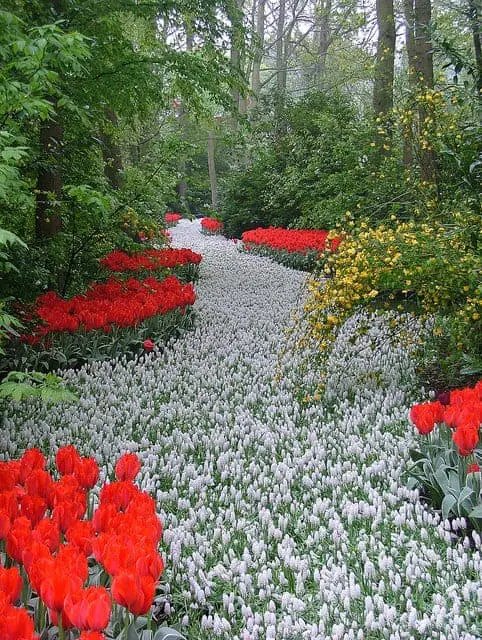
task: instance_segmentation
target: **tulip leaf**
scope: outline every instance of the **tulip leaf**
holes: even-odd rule
[[[153,640],[180,640],[178,639],[184,640],[184,636],[176,630],[172,628],[164,627],[160,627],[156,632],[154,636]]]
[[[128,628],[127,636],[127,640],[139,640],[139,636],[136,628],[135,623],[131,623]]]
[[[434,476],[440,487],[443,491],[445,493],[443,494],[448,493],[449,487],[449,480],[445,471],[441,468],[437,469],[436,470]]]
[[[460,512],[460,508],[463,502],[468,499],[474,494],[473,490],[469,487],[465,486],[460,493],[458,497],[457,505]]]
[[[457,501],[456,497],[451,494],[448,494],[444,496],[441,507],[442,509],[442,518],[446,520],[450,514]]]
[[[410,459],[414,462],[419,462],[419,461],[424,459],[425,455],[419,451],[414,449],[409,449],[409,453]]]
[[[477,506],[470,512],[469,517],[472,518],[482,518],[482,504],[480,504]]]

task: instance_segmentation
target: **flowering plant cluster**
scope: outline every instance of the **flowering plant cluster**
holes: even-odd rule
[[[182,217],[179,213],[171,212],[166,212],[165,216],[165,220],[166,224],[168,227],[172,227],[176,226],[178,222],[182,219]]]
[[[128,453],[121,456],[115,467],[116,480],[102,486],[96,508],[91,493],[99,478],[99,468],[95,458],[82,456],[70,445],[59,448],[56,455],[57,479],[46,470],[46,459],[39,449],[31,448],[19,459],[0,463],[0,536],[3,562],[0,568],[0,637],[9,640],[37,640],[56,626],[59,640],[63,640],[69,630],[76,630],[78,640],[102,640],[107,636],[137,638],[135,620],[140,616],[149,616],[164,563],[158,551],[162,530],[153,498],[133,484],[141,466],[139,458],[134,454]]]
[[[437,224],[395,223],[393,227],[383,225],[370,229],[367,223],[361,222],[358,229],[346,237],[336,253],[328,255],[323,272],[314,276],[309,285],[310,294],[305,309],[311,335],[323,352],[331,344],[337,330],[355,310],[363,306],[407,309],[418,314],[436,314],[454,319],[452,350],[459,349],[474,352],[482,327],[482,286],[480,282],[480,259],[466,250],[464,238]],[[347,226],[353,225],[352,215],[347,212]]]
[[[286,344],[286,329],[303,293],[305,274],[266,260],[253,259],[222,237],[204,237],[197,224],[181,224],[173,231],[175,242],[206,254],[207,271],[198,288],[200,328],[168,343],[157,357],[93,363],[64,373],[65,381],[82,390],[82,403],[59,407],[9,403],[5,408],[0,448],[14,458],[35,442],[77,442],[81,438],[84,451],[96,451],[108,470],[115,458],[134,446],[143,460],[142,488],[155,493],[165,531],[166,566],[154,616],[180,628],[190,640],[309,640],[410,639],[481,640],[480,605],[481,537],[476,531],[466,532],[463,540],[453,538],[454,527],[465,527],[463,516],[448,523],[419,499],[419,490],[408,488],[402,475],[414,434],[407,427],[408,412],[419,387],[413,349],[408,349],[401,333],[394,334],[389,321],[399,315],[356,312],[338,331],[330,356],[324,397],[304,399],[319,383],[320,369],[310,356]],[[424,323],[407,318],[403,326],[416,342],[421,336]],[[175,634],[156,636],[156,640],[174,640]]]
[[[151,277],[142,281],[132,278],[125,280],[111,278],[105,283],[93,283],[85,294],[68,299],[60,298],[55,292],[48,292],[37,299],[31,314],[31,330],[20,338],[21,355],[30,359],[33,366],[49,367],[63,365],[74,366],[87,361],[112,357],[118,353],[130,354],[134,345],[140,345],[145,338],[165,339],[176,331],[188,327],[191,321],[187,310],[195,302],[195,293],[192,284],[183,284],[172,274],[161,281]]]
[[[223,223],[213,218],[209,217],[205,217],[201,219],[201,227],[203,232],[207,234],[221,234],[223,230]]]
[[[111,271],[116,272],[145,272],[160,271],[166,273],[170,270],[174,270],[175,274],[185,281],[188,279],[193,280],[197,278],[198,272],[197,266],[202,260],[202,256],[187,248],[165,248],[163,249],[150,249],[137,253],[131,254],[118,250],[113,251],[100,260],[100,264]]]
[[[135,326],[154,315],[164,314],[176,308],[183,308],[194,303],[195,295],[192,285],[180,283],[175,276],[170,276],[161,281],[151,278],[142,281],[131,278],[125,281],[112,278],[106,283],[94,283],[84,295],[79,295],[67,300],[59,297],[55,292],[49,292],[39,297],[35,304],[35,313],[42,323],[37,326],[27,338],[29,342],[35,343],[52,332],[68,332],[101,330],[108,333],[114,326],[127,327]]]
[[[336,237],[332,237],[328,231],[322,230],[295,230],[273,227],[267,228],[258,228],[242,233],[242,249],[250,252],[268,256],[281,263],[291,267],[306,270],[313,270],[326,250],[332,252],[337,250],[341,239]]]
[[[122,222],[123,231],[133,240],[138,243],[145,244],[155,242],[157,243],[166,241],[165,229],[159,226],[159,223],[153,219],[139,213],[129,207],[123,215]]]
[[[453,390],[439,395],[437,400],[415,405],[410,409],[410,418],[420,434],[424,437],[420,443],[420,450],[411,451],[411,456],[414,463],[407,472],[412,486],[419,486],[428,496],[435,507],[441,508],[444,520],[450,516],[467,516],[478,530],[482,530],[482,510],[481,477],[482,451],[479,438],[482,424],[482,380],[473,387]]]

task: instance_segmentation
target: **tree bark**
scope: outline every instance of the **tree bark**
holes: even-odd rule
[[[433,89],[434,85],[433,63],[432,44],[430,40],[429,27],[431,20],[431,0],[414,0],[415,30],[415,50],[417,69],[419,72],[419,81],[422,88],[429,89]],[[436,184],[436,162],[435,153],[432,147],[424,144],[422,139],[420,151],[420,180],[429,184]],[[420,135],[424,138],[424,130],[429,114],[422,101],[419,110],[419,121]]]
[[[315,17],[316,28],[315,35],[317,50],[317,58],[315,66],[314,81],[317,87],[322,88],[326,71],[326,65],[328,49],[331,41],[331,27],[330,22],[332,7],[332,0],[321,0],[315,7],[316,14]]]
[[[208,167],[210,184],[211,192],[211,196],[212,208],[217,211],[217,178],[215,160],[215,132],[211,130],[208,134],[208,145],[207,149],[208,155]]]
[[[60,202],[62,195],[62,176],[60,163],[63,135],[63,129],[56,114],[51,119],[42,124],[40,130],[40,166],[37,177],[36,194],[36,238],[52,238],[60,231],[62,226],[60,214]],[[56,99],[48,98],[51,103],[56,105]]]
[[[413,0],[404,0],[405,32],[405,38],[407,55],[408,75],[409,85],[412,92],[416,91],[418,73],[415,46],[415,20]],[[405,169],[409,170],[413,169],[414,159],[413,147],[414,133],[412,122],[404,127],[403,138],[403,164]]]
[[[230,59],[231,65],[237,76],[237,81],[239,82],[242,74],[241,69],[242,48],[244,43],[243,26],[243,0],[236,0],[229,6],[228,15],[231,25],[230,33],[231,37],[230,52]],[[240,111],[240,98],[241,96],[239,88],[235,86],[231,89],[231,93],[233,104],[233,110],[236,118]]]
[[[276,75],[278,99],[280,102],[284,102],[284,97],[286,90],[286,71],[284,50],[285,42],[284,34],[286,18],[286,0],[280,0],[277,27],[276,58]]]
[[[375,115],[387,114],[393,107],[394,58],[396,36],[393,3],[393,0],[376,0],[377,22],[379,34],[378,38],[376,62],[373,95],[373,107]]]
[[[482,9],[480,0],[468,0],[469,17],[473,40],[477,74],[476,83],[479,101],[482,101],[482,48],[481,44],[482,18]]]
[[[186,173],[187,167],[186,158],[184,152],[181,152],[179,159],[179,169],[180,181],[178,187],[178,192],[182,205],[187,208],[187,178]],[[184,104],[181,104],[179,112],[179,126],[182,140],[185,141],[187,138],[187,133],[188,113]],[[192,52],[194,39],[192,30],[190,25],[186,23],[185,25],[186,35],[186,52]]]
[[[121,151],[119,145],[116,143],[113,132],[109,128],[111,124],[113,129],[116,129],[118,125],[117,115],[110,107],[106,107],[104,111],[109,126],[103,131],[100,137],[102,142],[102,151],[104,163],[104,174],[111,188],[118,191],[122,185],[122,177],[123,165]]]
[[[253,63],[251,87],[254,95],[253,100],[255,103],[258,98],[261,86],[260,72],[264,45],[265,17],[265,8],[266,0],[258,0],[258,3],[256,19],[256,39]]]
[[[63,140],[63,128],[56,111],[57,103],[55,97],[48,97],[49,102],[54,106],[54,113],[50,119],[41,124],[39,136],[40,156],[40,164],[37,177],[36,192],[36,205],[35,220],[36,238],[52,238],[61,230],[62,224],[60,214],[60,203],[63,185],[60,159]],[[62,17],[64,9],[64,0],[52,0],[51,10],[58,19]]]

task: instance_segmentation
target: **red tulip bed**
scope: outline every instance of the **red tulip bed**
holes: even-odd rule
[[[0,537],[2,564],[0,568],[0,639],[5,640],[39,640],[45,638],[96,640],[107,638],[152,638],[152,606],[164,564],[158,548],[162,533],[154,499],[135,485],[134,481],[141,467],[140,459],[134,454],[124,454],[115,465],[115,480],[104,484],[96,498],[94,489],[99,477],[99,468],[94,458],[81,456],[72,445],[59,448],[56,455],[57,475],[46,471],[47,461],[37,448],[28,449],[20,459],[0,463]]]
[[[172,273],[184,282],[197,280],[199,273],[199,265],[202,260],[202,256],[186,248],[164,248],[162,249],[150,249],[134,254],[130,254],[117,250],[108,254],[100,261],[101,265],[110,271],[118,273],[124,273],[129,272],[144,275],[152,275],[153,270],[161,275]]]
[[[224,226],[222,222],[210,217],[205,217],[201,219],[201,229],[204,234],[211,235],[217,235],[222,234]]]
[[[178,222],[182,219],[182,217],[179,213],[171,212],[167,212],[165,215],[165,220],[166,224],[168,227],[172,227],[176,226]]]
[[[241,249],[256,254],[269,257],[287,266],[298,269],[311,271],[323,255],[325,251],[334,252],[341,242],[341,238],[329,238],[329,232],[325,230],[294,230],[272,227],[267,228],[258,228],[243,232]]]
[[[196,299],[193,284],[182,284],[173,274],[161,281],[151,277],[144,280],[111,278],[105,283],[92,283],[85,293],[69,299],[63,299],[53,292],[48,292],[37,299],[30,314],[30,331],[21,337],[25,356],[34,367],[49,368],[57,366],[77,366],[87,361],[108,359],[117,355],[135,355],[145,340],[164,340],[178,331],[189,327],[192,322],[191,307]]]
[[[453,390],[440,395],[437,400],[413,406],[410,412],[410,419],[422,437],[417,450],[410,451],[412,464],[407,473],[411,487],[419,487],[435,508],[440,509],[444,520],[459,517],[465,517],[472,528],[482,532],[481,472],[482,458],[482,449],[480,445],[480,430],[482,423],[482,380],[473,387]]]

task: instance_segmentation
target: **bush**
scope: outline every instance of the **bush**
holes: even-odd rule
[[[336,253],[327,258],[324,275],[329,277],[325,282],[321,274],[311,280],[310,288],[311,294],[305,309],[309,326],[309,333],[323,352],[331,343],[339,327],[358,307],[367,306],[383,309],[393,307],[420,315],[430,315],[448,320],[452,329],[448,336],[451,364],[457,363],[459,371],[463,353],[481,354],[480,336],[482,331],[482,287],[480,281],[481,260],[478,254],[470,250],[460,232],[440,225],[415,224],[411,222],[398,224],[392,228],[383,225],[372,229],[362,222],[357,232],[345,238]]]

